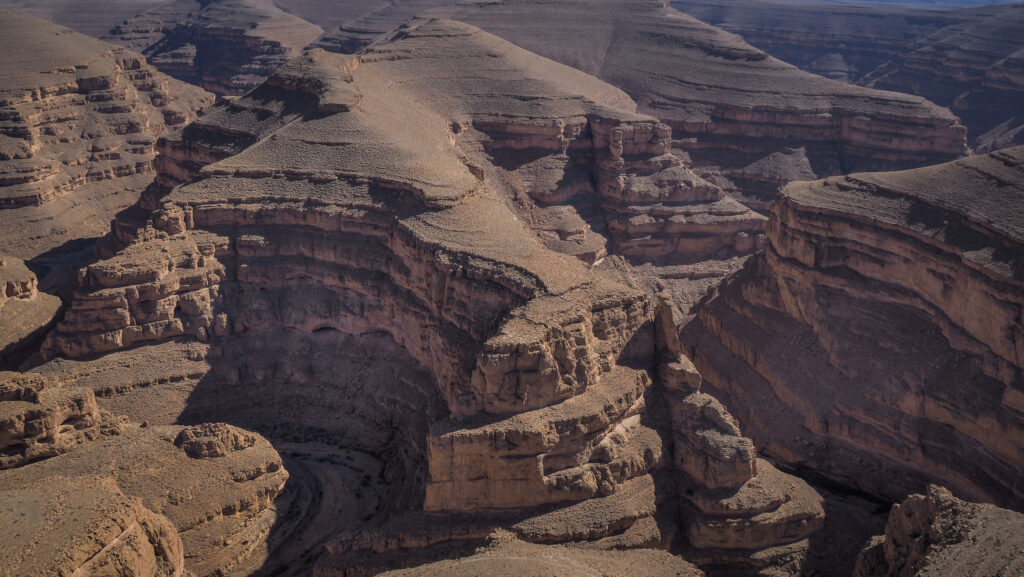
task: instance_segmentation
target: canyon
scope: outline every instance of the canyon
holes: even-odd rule
[[[1,42],[17,57],[0,65],[0,102],[5,108],[0,219],[0,541],[0,575],[572,575],[1012,577],[1021,571],[1024,494],[1024,330],[1024,151],[1007,132],[970,151],[959,117],[921,96],[857,86],[805,72],[661,2],[634,0],[494,3],[207,0],[201,2],[112,4],[81,24],[94,31],[118,14],[109,43],[0,9]],[[973,30],[936,9],[905,37],[872,49],[899,55],[937,30]],[[850,14],[845,7],[818,7],[819,13]]]

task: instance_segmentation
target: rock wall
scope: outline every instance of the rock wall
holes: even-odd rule
[[[766,208],[780,185],[790,181],[777,176],[797,165],[775,153],[804,148],[804,158],[797,163],[810,165],[816,178],[853,171],[905,168],[953,159],[966,152],[965,130],[952,113],[919,97],[862,89],[812,75],[771,57],[734,36],[682,14],[661,2],[642,0],[544,3],[522,1],[442,7],[428,13],[470,23],[538,54],[595,75],[628,93],[637,102],[639,111],[656,117],[673,129],[676,147],[690,153],[701,175],[740,194],[752,206]],[[381,35],[401,22],[407,3],[398,3],[327,34],[317,44],[336,51],[364,45],[371,29]],[[550,27],[550,22],[572,22],[567,28]]]
[[[890,499],[897,499],[933,480],[943,481],[968,496],[1013,506],[1020,504],[1021,436],[1021,271],[1020,183],[1023,149],[1018,148],[916,171],[858,175],[790,186],[774,206],[766,252],[723,286],[683,334],[699,370],[768,454],[789,464]]]

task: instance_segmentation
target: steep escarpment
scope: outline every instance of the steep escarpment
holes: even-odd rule
[[[124,45],[145,55],[156,68],[174,77],[198,85],[219,95],[240,95],[258,85],[274,70],[323,33],[318,26],[281,10],[268,0],[217,0],[207,1],[168,2],[134,16],[112,29],[104,39]]]
[[[925,494],[913,495],[892,508],[884,536],[875,537],[861,554],[855,572],[855,577],[949,575],[1007,577],[1024,572],[1024,541],[1024,516],[1016,512],[985,504],[971,503],[958,499],[946,489],[932,485]]]
[[[714,393],[736,413],[754,439],[773,457],[836,481],[895,500],[937,479],[968,497],[1013,506],[1021,505],[1022,434],[1022,283],[1021,208],[1024,149],[1014,149],[913,171],[857,175],[789,186],[774,206],[766,252],[724,285],[683,334],[695,361]]]
[[[97,402],[146,409],[129,398],[155,398],[165,389],[181,423],[220,419],[264,433],[291,461],[297,488],[283,493],[281,521],[267,537],[273,552],[263,571],[315,569],[327,576],[422,562],[477,546],[499,528],[533,543],[586,542],[599,549],[683,546],[704,566],[734,564],[749,571],[799,565],[824,517],[820,499],[808,485],[760,460],[723,407],[699,389],[699,377],[680,350],[670,296],[660,295],[617,252],[655,268],[666,255],[681,259],[745,258],[755,247],[765,221],[689,170],[670,149],[671,129],[636,111],[630,97],[593,77],[538,57],[471,26],[444,20],[422,20],[350,57],[316,50],[290,62],[249,95],[214,106],[198,123],[165,140],[162,182],[177,185],[162,199],[116,255],[83,269],[74,301],[43,347],[41,373],[61,375],[103,392]],[[109,392],[101,384],[133,355],[190,358],[188,370],[153,375]]]
[[[1019,33],[1024,21],[1024,2],[971,9],[971,17],[962,22],[948,26],[918,41],[910,50],[875,70],[861,81],[864,85],[919,94],[953,110],[969,128],[972,143],[981,153],[1024,143],[1024,123],[1021,102],[1024,95],[1024,44]]]
[[[197,109],[212,102],[212,95],[158,73],[139,55],[37,19],[0,10],[0,43],[6,56],[0,70],[0,233],[5,253],[27,260],[44,257],[35,263],[55,272],[39,279],[49,288],[67,276],[70,268],[82,262],[82,245],[104,232],[115,213],[134,204],[154,177],[155,141],[170,128],[194,120]]]
[[[745,201],[764,208],[784,181],[777,176],[807,164],[818,177],[854,171],[902,168],[954,159],[965,152],[964,129],[950,112],[919,97],[862,89],[809,74],[766,55],[734,36],[696,20],[658,2],[643,0],[613,0],[598,2],[547,2],[520,0],[510,2],[449,6],[430,12],[470,23],[534,52],[592,74],[624,90],[638,103],[639,111],[657,117],[673,129],[676,147],[689,152],[701,174],[743,194]],[[351,33],[352,26],[328,33],[319,43],[326,48],[352,47],[366,32]],[[366,25],[383,22],[382,9]],[[549,22],[564,22],[566,27],[551,27]]]

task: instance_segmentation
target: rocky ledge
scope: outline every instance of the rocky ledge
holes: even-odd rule
[[[1024,147],[932,167],[896,173],[860,174],[788,186],[773,207],[767,249],[709,299],[683,336],[712,393],[728,404],[758,444],[779,461],[895,501],[930,482],[941,482],[970,498],[1019,508],[1024,498],[1020,472],[1024,466],[1021,372],[1024,362],[1022,343],[1024,204]]]

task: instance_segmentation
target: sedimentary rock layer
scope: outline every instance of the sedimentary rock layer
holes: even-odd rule
[[[1024,572],[1024,515],[988,504],[971,503],[958,499],[947,490],[933,485],[924,495],[913,495],[894,507],[890,513],[884,536],[875,537],[860,555],[854,577],[897,577],[955,575],[967,577],[1009,577]]]
[[[979,151],[983,152],[1024,143],[1024,105],[1024,42],[1019,33],[1024,23],[1024,2],[972,9],[970,18],[961,23],[948,26],[922,39],[910,50],[875,70],[861,81],[864,85],[919,94],[951,109],[961,117],[970,130],[971,141]]]
[[[883,4],[848,6],[837,4],[756,0],[752,1],[724,0],[712,3],[687,0],[673,0],[672,5],[681,11],[712,25],[741,36],[746,41],[773,56],[807,71],[844,82],[853,83],[893,58],[901,56],[913,48],[916,42],[948,26],[960,23],[972,16],[971,11],[963,10],[956,11],[922,4],[907,7]]]
[[[1024,148],[1018,148],[913,171],[856,175],[788,186],[773,208],[767,251],[721,287],[683,334],[695,361],[713,391],[735,412],[753,437],[773,457],[840,482],[895,500],[937,479],[974,498],[1018,507],[1022,501],[1022,379],[1022,269]]]
[[[223,0],[205,1],[191,0],[168,2],[132,17],[112,29],[104,38],[124,45],[145,55],[156,68],[175,77],[200,86],[219,95],[239,95],[258,85],[275,69],[324,32],[319,26],[282,11],[269,0]]]
[[[134,204],[154,177],[155,141],[172,126],[182,125],[196,118],[196,109],[212,102],[212,95],[155,71],[142,56],[34,18],[2,10],[0,14],[0,46],[6,56],[0,66],[0,235],[5,253],[27,260],[34,259],[42,283],[47,290],[70,274],[68,269],[83,262],[89,240],[105,233],[114,214]]]
[[[259,550],[275,520],[273,501],[288,477],[275,450],[262,437],[224,424],[209,424],[190,427],[127,427],[121,432],[82,443],[68,452],[0,473],[5,520],[29,519],[33,525],[6,532],[0,558],[10,575],[47,574],[58,570],[105,571],[118,576],[145,574],[178,575],[183,569],[197,575],[223,574]],[[57,526],[40,510],[61,516]],[[13,403],[6,400],[0,406],[6,409]]]
[[[809,74],[771,57],[733,36],[656,2],[645,0],[613,0],[598,2],[519,1],[442,7],[432,13],[470,23],[534,52],[595,75],[627,92],[639,104],[639,111],[657,117],[673,129],[677,147],[687,150],[706,173],[740,189],[751,203],[766,205],[785,179],[779,175],[807,165],[818,177],[858,170],[877,170],[916,166],[952,159],[965,152],[964,129],[950,112],[919,97],[861,89]],[[365,29],[353,24],[321,39],[321,46],[350,48],[366,35]],[[367,28],[384,25],[383,9],[365,22]],[[796,150],[798,158],[776,154]],[[563,27],[552,27],[549,22],[564,22]]]
[[[114,256],[83,269],[73,303],[42,349],[43,357],[124,359],[130,347],[176,347],[175,338],[210,342],[200,361],[211,368],[196,382],[179,418],[187,422],[213,415],[255,428],[297,452],[352,450],[389,458],[363,470],[367,491],[379,475],[391,485],[362,520],[377,519],[373,530],[352,519],[350,531],[331,540],[319,571],[331,574],[440,555],[433,548],[473,546],[502,526],[533,542],[604,541],[607,547],[668,546],[674,533],[655,520],[659,500],[666,499],[667,528],[685,524],[688,538],[707,564],[738,562],[781,545],[798,557],[823,517],[820,500],[810,487],[758,460],[725,409],[699,390],[699,377],[680,354],[671,304],[628,275],[628,264],[602,268],[605,252],[621,252],[643,261],[671,253],[696,259],[723,252],[743,256],[754,249],[765,221],[689,170],[669,148],[671,129],[636,111],[629,96],[598,79],[532,54],[469,25],[431,18],[404,27],[354,57],[314,51],[288,63],[247,96],[215,105],[200,121],[164,142],[160,181],[177,187],[155,203],[144,227],[119,236],[126,246]],[[95,382],[88,369],[111,362],[53,360],[40,370]],[[325,414],[367,407],[367,416],[317,423],[322,411],[300,407],[313,401]],[[685,495],[672,487],[682,478],[697,508],[674,514]],[[388,350],[392,370],[356,364]],[[261,391],[273,403],[249,402],[238,390]],[[671,382],[674,404],[667,410],[659,400]],[[668,480],[658,492],[655,474]]]

